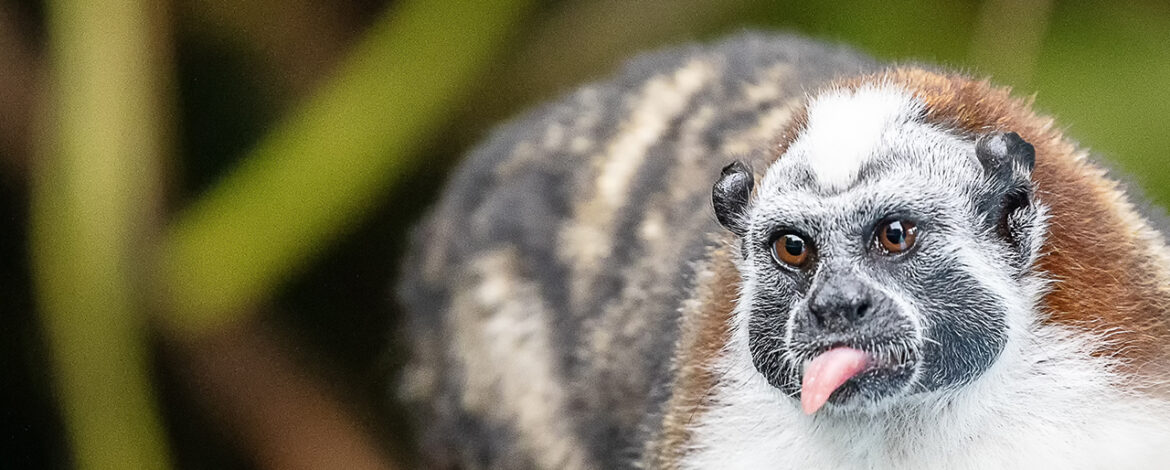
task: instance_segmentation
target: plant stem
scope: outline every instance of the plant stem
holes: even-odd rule
[[[142,269],[150,265],[152,228],[157,226],[154,209],[159,197],[158,165],[166,130],[162,97],[168,73],[161,66],[158,2],[127,0],[63,0],[49,2],[48,23],[53,84],[51,122],[41,157],[36,163],[32,194],[32,252],[37,300],[52,351],[57,389],[77,468],[86,469],[168,468],[168,451],[149,378],[148,327],[144,306]]]

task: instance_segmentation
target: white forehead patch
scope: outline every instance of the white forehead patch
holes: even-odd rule
[[[921,116],[924,105],[905,89],[891,85],[867,85],[855,90],[832,90],[811,98],[807,109],[808,115],[806,128],[790,146],[786,157],[805,159],[820,185],[829,189],[841,190],[853,183],[861,167],[882,147],[882,140],[892,130]]]

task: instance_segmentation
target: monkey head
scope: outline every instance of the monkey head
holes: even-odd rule
[[[1044,282],[1033,270],[1045,231],[1045,208],[1035,199],[1031,173],[1035,163],[1034,148],[1009,129],[972,134],[925,122],[923,104],[897,89],[872,86],[850,91],[832,90],[808,101],[806,117],[758,182],[749,167],[739,162],[727,166],[713,188],[713,202],[718,221],[738,238],[741,292],[735,312],[731,347],[745,348],[756,371],[780,392],[800,399],[806,413],[877,413],[918,397],[952,393],[972,383],[993,367],[1007,344],[1024,333]]]

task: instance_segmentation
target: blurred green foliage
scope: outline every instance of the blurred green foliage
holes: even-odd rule
[[[50,107],[55,118],[32,180],[32,262],[40,311],[56,371],[58,398],[68,428],[74,463],[81,469],[168,468],[170,458],[149,374],[148,318],[142,293],[146,290],[141,261],[149,256],[154,214],[160,195],[160,159],[166,139],[162,102],[169,74],[161,73],[159,53],[152,45],[158,37],[151,21],[158,11],[145,1],[55,2],[50,5],[51,71],[56,80]]]
[[[688,41],[709,41],[745,29],[787,30],[850,45],[892,62],[923,61],[986,76],[1030,96],[1075,138],[1138,180],[1156,202],[1170,204],[1170,17],[1170,4],[1161,1],[1049,0],[912,0],[811,2],[752,0],[563,0],[528,6],[529,2],[259,0],[242,4],[226,0],[194,0],[173,3],[169,19],[153,19],[174,26],[173,43],[125,36],[136,44],[86,41],[104,36],[99,23],[88,34],[63,22],[46,29],[40,0],[12,0],[14,14],[38,50],[57,54],[56,76],[69,87],[106,86],[107,97],[128,104],[151,83],[126,78],[111,88],[100,75],[119,73],[117,61],[80,63],[57,46],[134,49],[140,41],[175,54],[175,69],[159,68],[154,73],[175,74],[174,112],[151,125],[113,105],[103,109],[62,107],[73,124],[55,137],[74,146],[62,152],[78,166],[47,167],[36,218],[43,301],[38,305],[55,341],[85,341],[86,333],[139,344],[93,346],[131,362],[140,361],[142,288],[125,270],[165,280],[170,298],[162,301],[183,329],[213,328],[252,311],[270,311],[264,320],[289,325],[317,363],[340,370],[345,383],[375,415],[388,439],[402,436],[385,391],[398,357],[392,352],[395,313],[388,295],[407,229],[436,196],[446,173],[491,127],[531,106],[610,73],[636,52]],[[126,267],[118,254],[85,264],[70,264],[70,257],[103,256],[78,222],[91,221],[123,250],[135,236],[123,206],[95,219],[88,203],[110,188],[169,183],[155,195],[168,228],[162,241],[163,276],[148,262]],[[84,163],[114,141],[122,165],[154,165],[118,139],[165,139],[171,123],[177,134],[175,152],[159,151],[176,177],[149,181],[140,174],[109,174],[120,166]],[[182,466],[198,467],[203,450],[191,445],[189,392],[163,391],[164,420]],[[85,308],[70,291],[70,283],[87,282],[83,275],[110,278],[110,316],[69,324]],[[5,383],[40,384],[46,360],[4,369]],[[94,135],[79,121],[125,126],[127,134]],[[47,411],[23,424],[24,429],[54,428]],[[52,185],[88,189],[65,201]],[[117,360],[76,349],[68,359]],[[0,146],[0,157],[32,159],[6,147]],[[143,439],[150,459],[164,459],[151,441]],[[24,224],[16,223],[10,239],[23,241]],[[0,317],[5,326],[23,321],[25,314]],[[6,261],[5,272],[26,269],[20,261]],[[155,376],[178,373],[165,362]],[[112,8],[90,15],[128,15]],[[27,329],[4,329],[3,335],[19,335]],[[22,461],[58,462],[49,456]],[[58,374],[80,373],[58,365]],[[141,381],[130,369],[127,382]]]
[[[376,195],[397,182],[415,163],[422,138],[439,127],[501,44],[501,39],[523,13],[527,0],[499,0],[468,3],[413,0],[398,5],[385,20],[375,25],[342,63],[335,76],[295,110],[226,177],[178,217],[163,243],[163,279],[168,291],[171,325],[185,330],[217,327],[271,294],[279,281],[299,270],[321,245],[336,237],[363,215]]]

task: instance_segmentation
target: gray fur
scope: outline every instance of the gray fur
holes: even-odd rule
[[[429,468],[630,468],[640,459],[645,440],[657,434],[678,332],[678,315],[697,262],[722,230],[711,210],[711,188],[722,167],[738,159],[759,170],[767,164],[770,144],[805,93],[836,77],[873,70],[873,61],[850,50],[793,37],[746,34],[711,46],[691,46],[640,56],[613,79],[586,87],[504,126],[474,152],[453,176],[439,205],[418,229],[398,293],[406,309],[414,355],[401,389],[414,408]],[[639,162],[629,179],[613,178],[624,191],[616,199],[598,184],[604,172],[621,175],[623,158]],[[638,141],[634,123],[659,119],[666,124],[649,142]],[[488,331],[514,335],[514,352],[501,355]],[[641,98],[660,95],[684,99],[680,107],[661,106]],[[480,365],[477,358],[510,358]],[[614,151],[634,147],[637,155]],[[507,383],[519,376],[531,383]],[[696,88],[690,77],[702,77]]]

